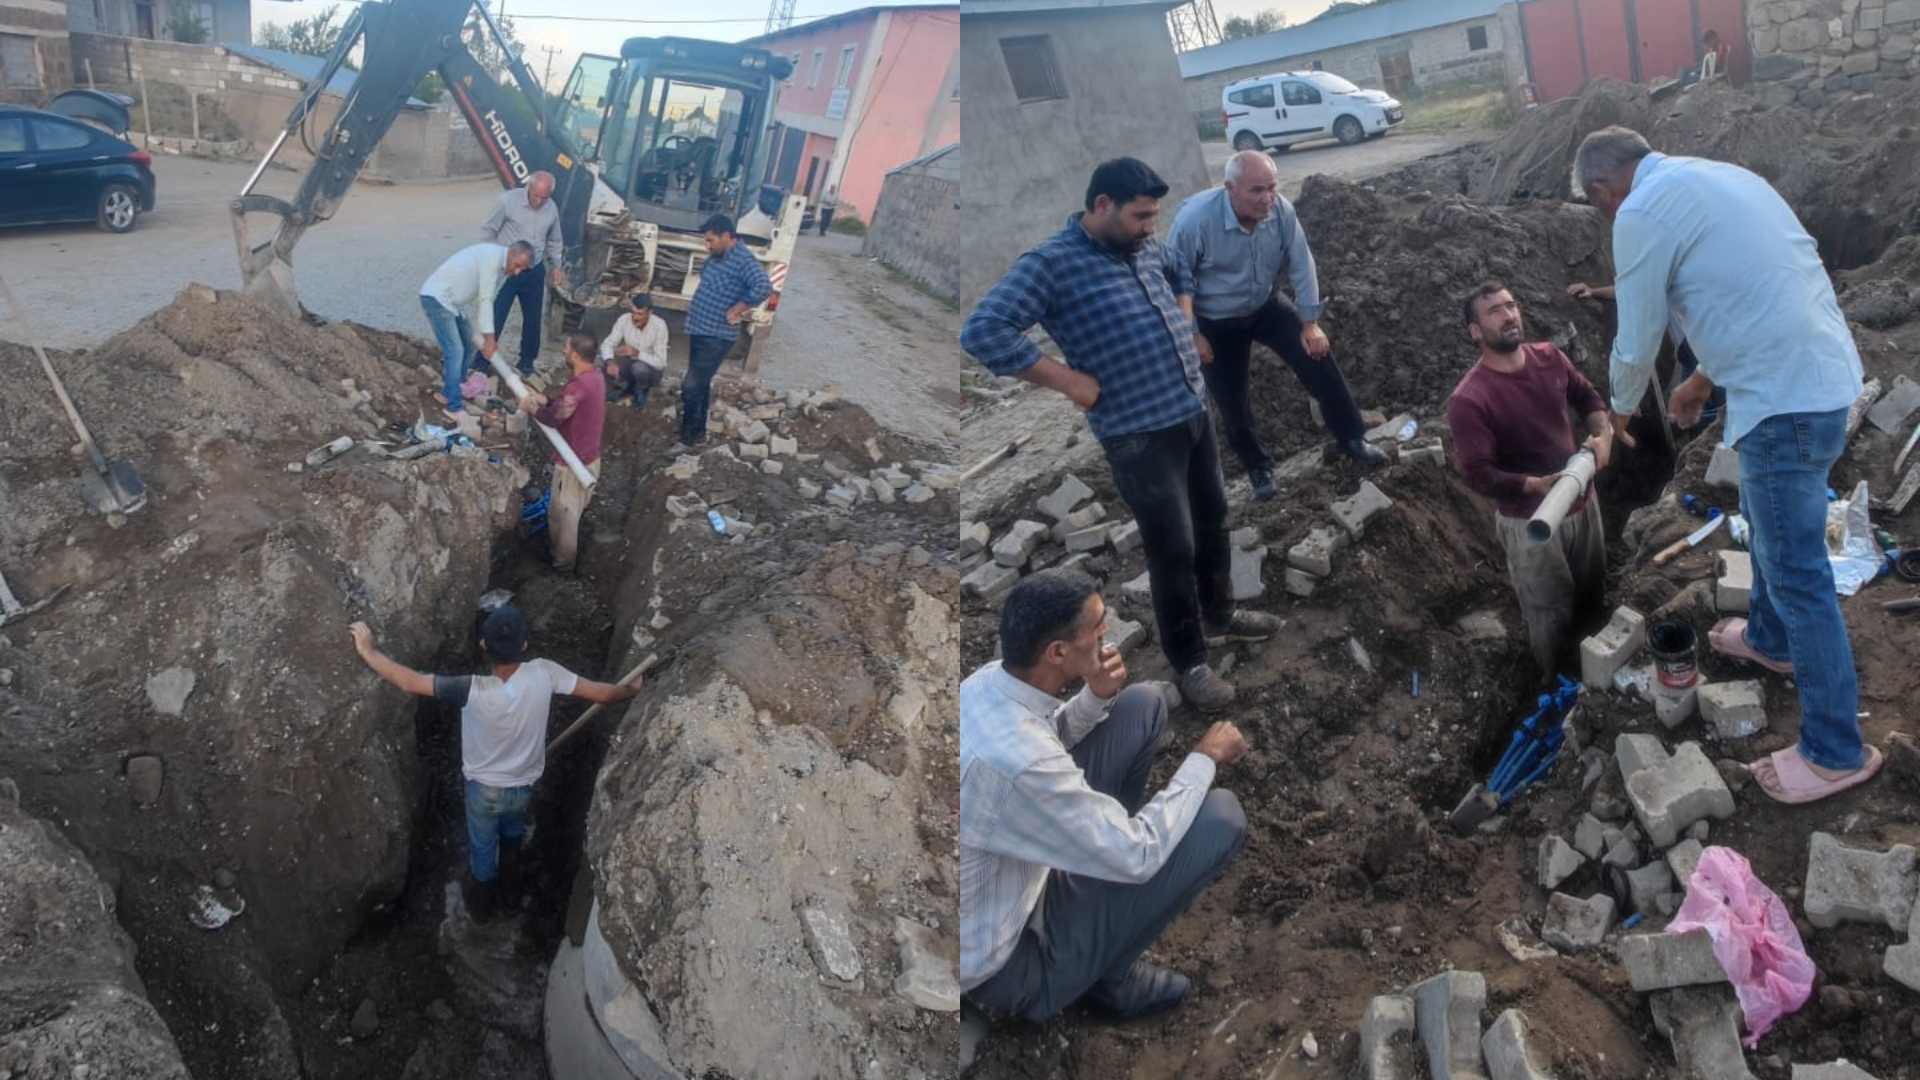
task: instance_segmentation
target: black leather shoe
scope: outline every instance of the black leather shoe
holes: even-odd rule
[[[1384,452],[1368,443],[1362,438],[1356,438],[1343,444],[1342,449],[1357,462],[1363,466],[1371,468],[1387,464],[1388,458]]]
[[[1190,992],[1191,983],[1188,977],[1171,969],[1158,966],[1144,959],[1137,959],[1123,975],[1102,980],[1086,995],[1089,1002],[1123,1019],[1138,1018],[1167,1010],[1179,1005]]]
[[[1265,501],[1275,498],[1277,494],[1277,488],[1271,470],[1265,469],[1249,470],[1248,476],[1252,487],[1253,495],[1256,500]]]

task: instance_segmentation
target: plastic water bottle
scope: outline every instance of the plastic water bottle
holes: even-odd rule
[[[711,509],[707,511],[707,517],[713,529],[718,535],[726,535],[726,522],[724,517],[717,511]]]

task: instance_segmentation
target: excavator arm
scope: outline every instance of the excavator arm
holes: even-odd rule
[[[554,199],[560,214],[566,251],[563,268],[572,283],[586,280],[586,221],[596,179],[564,132],[550,128],[544,115],[545,98],[536,80],[516,55],[502,46],[513,85],[501,84],[473,55],[461,37],[469,12],[476,10],[496,43],[503,40],[483,4],[476,9],[473,0],[374,0],[357,6],[336,47],[289,116],[285,127],[230,207],[245,292],[270,297],[297,314],[301,309],[294,283],[292,251],[308,227],[333,217],[364,165],[420,81],[430,72],[439,72],[458,108],[482,143],[504,187],[520,185],[534,172],[545,170],[555,177]],[[260,177],[290,136],[304,132],[323,91],[357,45],[364,44],[363,61],[349,95],[322,140],[310,146],[314,159],[292,200],[253,193]],[[265,213],[279,218],[272,237],[265,244],[252,244],[246,215]]]

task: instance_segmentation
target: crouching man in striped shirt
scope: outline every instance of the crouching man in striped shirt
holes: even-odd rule
[[[1031,574],[1008,594],[999,620],[1002,660],[988,663],[961,684],[960,901],[961,935],[960,984],[971,1002],[993,1015],[1041,1022],[1082,998],[1124,1019],[1178,1006],[1190,989],[1188,977],[1145,960],[1142,953],[1231,863],[1243,846],[1247,821],[1236,797],[1226,790],[1209,790],[1217,768],[1241,758],[1248,746],[1234,724],[1214,723],[1161,791],[1149,797],[1145,783],[1168,721],[1165,700],[1157,685],[1126,686],[1127,671],[1117,650],[1105,643],[1106,608],[1091,579],[1074,571]],[[1056,695],[1082,679],[1085,686],[1067,702]]]

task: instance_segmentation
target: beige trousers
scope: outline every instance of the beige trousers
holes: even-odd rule
[[[548,515],[550,541],[554,568],[560,571],[570,571],[577,557],[579,524],[592,495],[592,489],[585,487],[564,463],[554,463]],[[587,465],[589,472],[598,480],[602,463],[597,460]]]
[[[1597,604],[1603,595],[1605,574],[1605,534],[1598,498],[1590,494],[1584,510],[1563,520],[1550,540],[1535,544],[1526,537],[1527,519],[1495,514],[1496,531],[1506,555],[1508,572],[1527,626],[1531,651],[1544,673],[1553,674],[1576,611]]]

